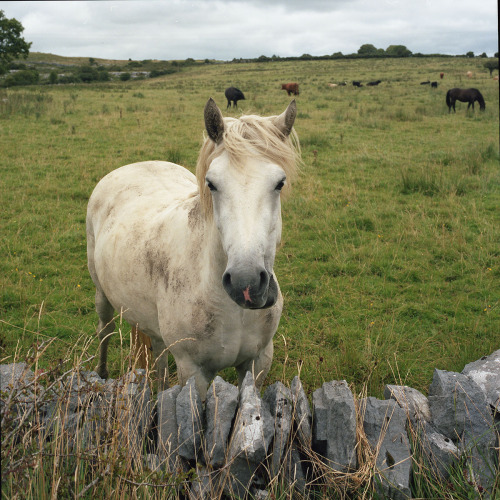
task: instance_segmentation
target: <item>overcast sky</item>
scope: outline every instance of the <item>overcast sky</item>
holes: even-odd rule
[[[404,45],[414,53],[464,54],[471,50],[477,55],[485,52],[491,57],[498,49],[497,0],[193,0],[177,0],[135,1],[116,1],[0,2],[0,8],[7,18],[16,18],[25,28],[24,39],[33,43],[30,50],[61,55],[116,59],[206,59],[231,60],[235,58],[255,58],[261,55],[298,56],[303,54],[324,55],[339,52],[346,54],[356,53],[362,44],[369,43],[384,49],[391,45]]]

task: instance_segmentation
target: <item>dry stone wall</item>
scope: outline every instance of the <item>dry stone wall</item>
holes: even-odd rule
[[[270,478],[280,475],[302,495],[307,496],[319,481],[322,466],[341,474],[356,472],[361,439],[368,444],[376,462],[375,489],[383,497],[395,499],[411,498],[412,452],[425,456],[434,474],[446,480],[452,467],[465,466],[472,473],[474,482],[487,498],[493,488],[498,468],[498,439],[500,428],[500,349],[492,354],[466,366],[461,374],[435,369],[427,397],[409,386],[386,385],[383,400],[370,397],[356,400],[345,381],[331,381],[314,391],[311,406],[299,378],[295,377],[289,388],[279,382],[268,387],[262,395],[256,390],[251,372],[247,374],[240,389],[216,376],[208,391],[206,401],[202,403],[192,378],[183,388],[176,386],[161,392],[153,399],[144,371],[138,370],[118,380],[103,380],[94,372],[72,371],[61,380],[57,387],[34,395],[35,374],[23,363],[0,365],[2,422],[7,412],[15,419],[37,418],[48,440],[56,428],[66,428],[75,445],[93,447],[115,431],[127,444],[132,462],[140,460],[153,470],[159,468],[174,475],[196,468],[197,478],[190,485],[189,498],[208,498],[216,492],[243,497],[249,492],[255,497],[268,498],[266,487]]]

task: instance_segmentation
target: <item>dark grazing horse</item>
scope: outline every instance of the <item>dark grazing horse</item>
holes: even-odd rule
[[[291,94],[298,95],[299,95],[299,84],[294,82],[290,83],[282,84],[282,90],[286,90],[289,97]]]
[[[240,100],[245,100],[245,97],[242,91],[237,88],[233,87],[230,87],[225,90],[225,96],[228,102],[227,108],[231,107],[231,102],[233,102],[235,108],[236,106],[237,108],[237,101]]]
[[[468,102],[467,111],[471,105],[474,111],[474,102],[478,101],[480,106],[480,110],[483,111],[485,110],[485,102],[483,97],[479,90],[472,88],[466,89],[455,88],[448,90],[446,96],[446,103],[449,108],[449,114],[451,111],[452,106],[455,113],[455,104],[456,100],[463,102]]]

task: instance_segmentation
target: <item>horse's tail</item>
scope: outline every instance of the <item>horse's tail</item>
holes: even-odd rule
[[[446,96],[446,103],[449,108],[452,104],[451,101],[451,97],[450,94],[451,90],[448,90]]]

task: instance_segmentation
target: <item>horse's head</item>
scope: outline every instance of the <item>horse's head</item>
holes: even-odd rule
[[[296,113],[296,104],[293,100],[284,113],[278,116],[266,118],[254,116],[243,116],[239,119],[224,119],[215,102],[210,98],[205,108],[205,121],[210,151],[205,172],[200,174],[200,160],[198,164],[198,176],[202,198],[206,195],[211,214],[219,232],[223,249],[227,257],[227,264],[222,277],[223,287],[232,300],[244,308],[265,308],[274,305],[278,297],[278,286],[273,275],[273,268],[276,250],[281,238],[281,215],[280,194],[290,181],[295,169],[297,154],[290,137]]]

